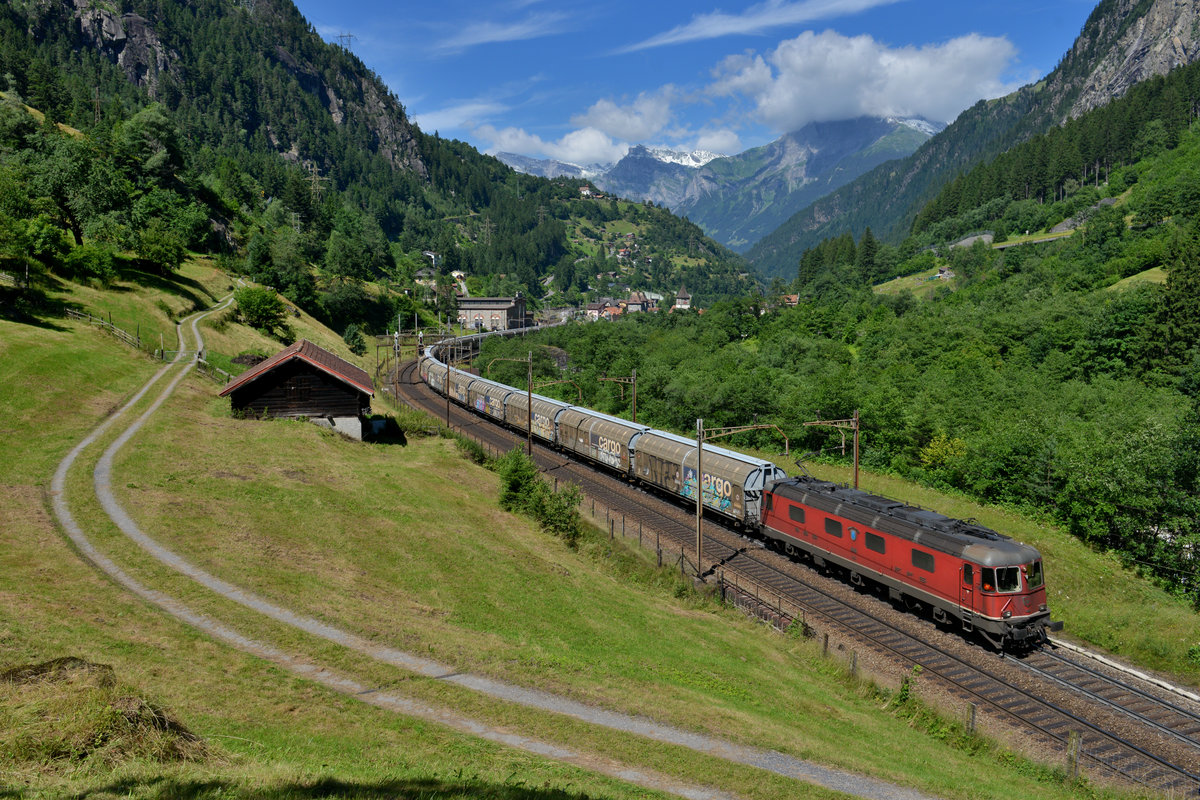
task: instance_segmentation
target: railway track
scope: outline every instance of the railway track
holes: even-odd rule
[[[1200,795],[1200,716],[1155,693],[1134,688],[1053,651],[1041,650],[1019,659],[1002,658],[959,639],[959,645],[941,646],[930,640],[930,622],[900,614],[901,620],[889,619],[890,604],[863,595],[756,544],[760,543],[707,518],[704,523],[704,560],[723,581],[728,573],[777,599],[779,609],[803,610],[807,623],[820,618],[904,672],[919,664],[923,681],[935,680],[952,696],[977,708],[980,713],[1024,732],[1043,749],[1065,753],[1073,739],[1078,736],[1078,759],[1084,769],[1179,797]],[[693,512],[534,442],[533,457],[547,476],[580,484],[585,494],[656,532],[671,552],[690,553],[696,544]],[[451,403],[449,413],[450,426],[499,452],[523,441],[504,427]],[[415,361],[401,366],[398,383],[400,400],[445,420],[446,401],[419,381]]]

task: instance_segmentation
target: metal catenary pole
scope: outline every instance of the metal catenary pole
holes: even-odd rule
[[[703,418],[698,418],[696,423],[697,443],[696,476],[696,543],[697,557],[696,570],[697,576],[701,576],[702,532],[703,481],[702,462],[702,453],[704,437]]]
[[[527,455],[532,457],[532,387],[533,383],[532,374],[532,351],[528,351],[528,358],[527,387]]]

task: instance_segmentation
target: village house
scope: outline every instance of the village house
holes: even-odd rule
[[[650,310],[650,304],[648,299],[645,294],[639,291],[636,291],[631,294],[626,302],[626,311],[630,313],[636,313]]]
[[[220,393],[220,397],[230,397],[232,409],[236,412],[257,417],[304,418],[355,439],[363,439],[364,417],[370,413],[370,401],[374,394],[373,381],[367,372],[304,338],[236,377]]]

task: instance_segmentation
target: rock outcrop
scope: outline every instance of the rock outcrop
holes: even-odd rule
[[[290,3],[262,0],[225,9],[226,14],[253,14],[256,25],[265,28],[280,24],[280,43],[266,48],[261,57],[280,64],[295,81],[298,89],[318,100],[334,126],[343,127],[353,124],[370,131],[372,149],[396,167],[428,179],[428,170],[420,156],[417,135],[399,102],[374,75],[355,58],[330,58],[340,69],[317,64],[293,53],[320,54],[327,46],[311,31],[312,41],[287,41],[282,32],[284,17],[298,14]],[[119,65],[131,82],[145,89],[151,99],[161,99],[163,79],[168,76],[183,77],[187,71],[187,41],[171,40],[172,33],[160,29],[161,21],[134,14],[117,14],[111,4],[90,0],[58,0],[78,22],[82,40]],[[308,162],[319,162],[316,154],[299,151],[294,137],[264,122],[263,133],[285,159]],[[244,119],[246,130],[252,130],[257,122]],[[176,41],[178,48],[171,48],[170,41]]]
[[[1200,42],[1195,35],[1200,28],[1200,10],[1194,0],[1157,0],[1145,14],[1120,30],[1123,19],[1135,4],[1134,0],[1121,0],[1119,15],[1101,20],[1103,29],[1096,34],[1102,37],[1116,29],[1116,40],[1096,63],[1081,86],[1079,93],[1069,112],[1072,119],[1123,95],[1132,85],[1157,75],[1164,75],[1173,68],[1193,62],[1200,56]],[[1088,44],[1082,35],[1072,50],[1085,50]]]

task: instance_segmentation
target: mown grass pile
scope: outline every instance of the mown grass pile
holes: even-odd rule
[[[92,663],[76,657],[63,657],[40,663],[14,666],[0,671],[0,763],[9,771],[21,767],[52,768],[56,761],[95,771],[110,770],[132,759],[158,762],[203,761],[208,757],[207,745],[167,711],[142,697],[137,690],[118,681],[112,666]]]

